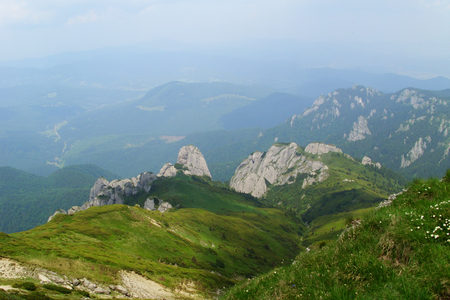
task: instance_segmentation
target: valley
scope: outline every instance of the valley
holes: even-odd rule
[[[273,79],[267,69],[264,76],[243,82],[238,80],[177,80],[178,70],[163,79],[149,79],[146,86],[130,74],[113,82],[101,76],[91,83],[85,73],[74,74],[70,64],[62,74],[57,66],[47,72],[46,85],[40,84],[39,71],[20,82],[4,80],[1,87],[0,136],[0,299],[79,299],[83,298],[188,299],[339,299],[415,299],[414,288],[422,299],[445,299],[450,292],[446,282],[447,244],[437,232],[446,230],[449,139],[448,135],[450,91],[445,77],[426,80],[327,69],[303,70],[291,65],[301,80],[279,78],[270,85],[262,84]],[[203,69],[199,68],[194,78],[203,78]],[[234,75],[224,71],[223,78]],[[61,76],[51,77],[55,70]]]

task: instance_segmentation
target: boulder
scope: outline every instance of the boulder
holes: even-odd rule
[[[159,210],[162,214],[163,213],[172,208],[172,205],[168,202],[163,202],[163,204],[162,202],[158,208],[158,212]]]
[[[155,210],[155,205],[154,198],[150,199],[151,198],[147,198],[144,204],[144,209],[151,210]]]
[[[160,171],[157,175],[157,177],[172,177],[176,175],[177,173],[177,169],[170,163],[166,163],[160,170]]]
[[[111,292],[107,290],[100,287],[98,287],[94,289],[93,292],[97,294],[109,295],[110,293]]]
[[[116,285],[118,286],[115,286],[115,290],[120,293],[126,296],[129,296],[130,294],[127,289],[120,285]]]

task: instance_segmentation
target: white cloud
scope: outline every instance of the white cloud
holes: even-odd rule
[[[75,25],[89,23],[93,23],[99,20],[100,19],[104,18],[104,15],[100,15],[100,16],[92,10],[90,10],[90,11],[82,15],[78,15],[74,17],[69,18],[66,23],[66,25]]]
[[[38,24],[47,22],[51,18],[53,14],[49,11],[43,10],[33,10],[29,5],[29,4],[23,1],[22,2],[12,1],[0,1],[0,25],[9,24],[21,23],[26,24]]]

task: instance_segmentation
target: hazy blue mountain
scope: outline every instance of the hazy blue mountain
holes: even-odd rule
[[[292,111],[301,111],[312,104],[312,99],[285,93],[274,93],[258,101],[253,102],[243,107],[235,109],[231,112],[226,114],[221,117],[225,129],[231,130],[235,129],[255,127],[266,129],[277,125],[285,120],[292,115]]]

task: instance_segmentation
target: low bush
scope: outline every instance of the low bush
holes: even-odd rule
[[[46,289],[56,291],[63,294],[70,294],[72,291],[66,288],[51,284],[45,284],[43,287]]]

